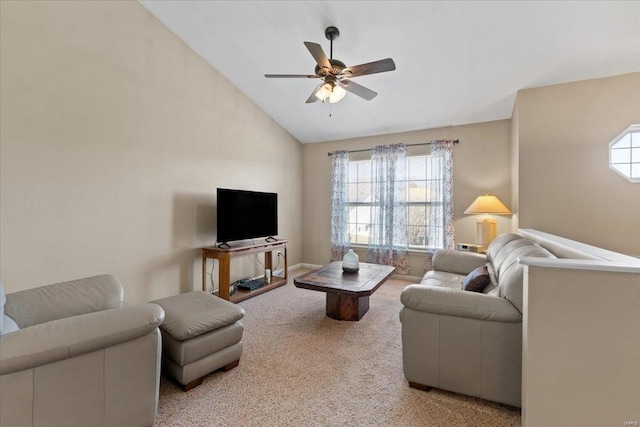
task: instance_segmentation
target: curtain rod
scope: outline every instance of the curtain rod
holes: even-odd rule
[[[373,149],[371,148],[367,148],[369,149],[349,150],[348,153],[371,151]],[[406,146],[415,146],[430,145],[433,143],[430,142],[426,143],[420,143],[410,144],[406,144]],[[452,141],[454,144],[458,144],[459,140],[457,139]],[[328,156],[332,156],[333,152],[328,152]]]

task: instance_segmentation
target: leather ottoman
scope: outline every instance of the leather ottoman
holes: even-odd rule
[[[219,369],[229,370],[237,366],[242,353],[242,342],[243,326],[240,321],[244,315],[244,311],[241,307],[203,291],[193,291],[153,301],[153,303],[161,306],[165,312],[165,318],[161,326],[163,355],[162,362],[164,370],[177,380],[185,392],[202,383],[204,376]]]

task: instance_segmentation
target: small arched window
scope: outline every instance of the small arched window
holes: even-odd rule
[[[640,183],[640,125],[636,124],[629,127],[609,144],[609,166],[618,173],[631,182]]]

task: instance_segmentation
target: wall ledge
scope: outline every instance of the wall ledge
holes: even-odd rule
[[[580,270],[632,273],[640,274],[640,258],[635,264],[615,262],[589,260],[573,259],[562,259],[531,257],[526,257],[519,259],[520,263],[527,266],[549,268]]]

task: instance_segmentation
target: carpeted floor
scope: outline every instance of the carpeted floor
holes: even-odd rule
[[[217,372],[206,377],[203,384],[185,393],[171,380],[163,377],[161,381],[159,407],[156,426],[492,426],[520,426],[520,409],[439,390],[425,392],[409,388],[402,371],[400,325],[398,316],[401,306],[398,295],[408,283],[390,278],[370,299],[370,309],[359,322],[336,321],[325,315],[325,293],[295,288],[291,279],[307,270],[298,270],[290,274],[290,284],[240,303],[245,310],[243,343],[244,351],[238,367],[228,372]]]

